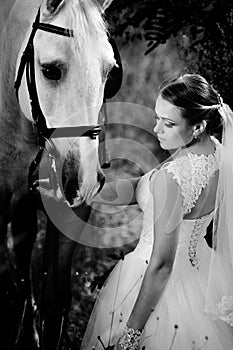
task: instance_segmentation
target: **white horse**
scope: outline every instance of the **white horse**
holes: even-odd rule
[[[54,160],[53,168],[46,166],[50,162],[45,159],[44,164],[43,175],[49,179],[55,165],[56,189],[52,188],[56,198],[73,207],[79,206],[98,191],[103,180],[103,175],[98,162],[98,139],[91,128],[98,124],[98,116],[103,101],[105,83],[109,72],[116,63],[113,50],[108,40],[106,25],[102,17],[102,11],[108,1],[101,5],[91,0],[42,0],[1,0],[1,17],[0,84],[0,235],[2,248],[6,235],[8,222],[12,222],[12,235],[17,238],[15,245],[16,265],[20,273],[16,284],[19,291],[21,283],[26,291],[23,296],[24,301],[29,289],[29,269],[32,247],[37,230],[36,225],[36,211],[37,205],[28,187],[29,174],[33,179],[34,173],[28,174],[34,159],[39,166],[41,155],[37,157],[39,150],[49,146],[47,140],[51,135]],[[65,238],[60,235],[57,242],[61,250],[58,257],[58,294],[65,299],[64,284],[69,284],[69,278],[64,274],[70,266],[72,247],[62,253],[62,248]],[[14,330],[5,318],[0,323],[0,331],[6,330],[4,339],[0,339],[1,345],[6,348],[9,338],[14,337]],[[5,297],[4,287],[9,295],[12,286],[7,278],[7,264],[2,266],[0,290]],[[59,340],[55,337],[60,333],[59,320],[52,344],[43,340],[43,349],[57,349]],[[53,270],[49,260],[47,274],[53,275]],[[94,137],[81,137],[84,130],[88,130],[87,135]],[[24,52],[28,42],[31,46],[25,56]],[[59,138],[55,134],[58,129],[63,128]],[[30,64],[21,63],[23,55]],[[34,99],[36,94],[37,101],[31,103],[29,99]],[[61,314],[53,317],[54,322],[59,318]],[[24,302],[22,308],[25,315],[26,306]],[[67,130],[71,131],[72,137],[68,137]],[[9,302],[6,297],[0,303]],[[14,89],[14,81],[16,80],[16,95]],[[49,287],[48,298],[57,294],[50,294]],[[49,244],[51,252],[53,239]],[[33,39],[29,39],[34,29]],[[54,302],[59,304],[62,298]],[[37,24],[33,24],[36,18]]]

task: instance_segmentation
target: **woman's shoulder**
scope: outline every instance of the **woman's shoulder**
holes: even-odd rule
[[[161,190],[162,192],[166,191],[166,193],[174,193],[174,190],[177,194],[177,191],[180,191],[180,182],[175,179],[173,174],[167,170],[167,166],[168,166],[170,162],[165,164],[161,167],[159,169],[155,169],[150,175],[149,179],[150,191],[155,194],[156,194],[157,197],[158,190]],[[164,192],[163,195],[165,194]]]
[[[162,165],[161,169],[166,169],[166,171],[173,174],[173,177],[180,181],[185,179],[190,180],[190,176],[197,176],[202,175],[206,178],[206,173],[210,174],[210,173],[214,172],[219,168],[220,154],[220,145],[219,141],[213,138],[214,145],[214,149],[210,153],[202,152],[197,153],[191,150],[187,149],[181,152],[171,160],[167,162]]]
[[[176,157],[165,162],[158,168],[153,170],[150,174],[150,181],[155,181],[155,179],[164,178],[165,180],[170,182],[175,181],[180,185],[183,178],[190,176],[192,157],[189,153],[185,155],[181,155],[178,157]]]
[[[149,173],[149,177],[150,181],[156,178],[160,177],[164,177],[168,182],[172,180],[178,183],[182,188],[186,190],[186,187],[190,187],[190,184],[194,184],[197,182],[200,186],[201,182],[204,186],[211,176],[219,169],[220,159],[220,151],[221,145],[217,139],[213,138],[214,148],[211,153],[201,153],[203,152],[195,153],[190,149],[186,149],[181,152],[177,153],[173,155],[166,161],[162,163],[158,168],[152,169]]]

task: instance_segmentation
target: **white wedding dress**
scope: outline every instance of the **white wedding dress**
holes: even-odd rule
[[[232,315],[233,301],[218,306],[225,316],[225,320],[215,319],[205,309],[205,300],[208,278],[208,270],[212,249],[208,246],[204,237],[208,226],[213,218],[214,212],[196,219],[183,220],[180,228],[179,239],[172,274],[158,303],[146,323],[139,349],[152,350],[233,350],[233,328],[230,324]],[[141,178],[137,187],[137,200],[144,213],[143,228],[139,242],[135,250],[127,255],[117,264],[105,283],[99,295],[90,318],[81,348],[83,350],[102,349],[115,343],[125,326],[137,297],[151,254],[153,243],[152,216],[152,196],[149,190],[149,182],[151,177],[156,170],[152,170]],[[216,149],[214,153],[207,156],[189,153],[163,165],[172,174],[175,181],[180,185],[182,192],[184,213],[189,213],[213,174],[219,169],[220,145],[216,144]],[[219,285],[227,283],[224,273],[230,273],[224,270],[219,272]]]

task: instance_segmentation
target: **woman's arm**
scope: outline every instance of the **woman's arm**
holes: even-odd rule
[[[154,241],[152,255],[146,271],[138,297],[126,326],[135,330],[143,330],[144,327],[151,313],[157,304],[164,290],[171,273],[175,256],[177,246],[179,231],[179,227],[183,217],[182,202],[182,196],[179,188],[177,184],[165,170],[160,170],[152,180],[151,189],[154,201],[154,207],[153,211],[154,215]],[[118,344],[116,349],[121,348]]]
[[[140,178],[141,177],[136,177],[138,178],[117,179],[117,180],[106,183],[104,185],[102,189],[99,194],[94,197],[91,201],[93,203],[97,203],[109,205],[124,205],[135,204],[137,203],[135,193],[136,187]]]
[[[140,177],[135,177],[137,178],[117,179],[117,180],[105,183],[100,193],[95,196],[91,201],[92,203],[96,203],[110,205],[126,205],[137,204],[135,193],[136,188]],[[157,165],[158,170],[164,163],[173,159],[174,154],[163,162]]]

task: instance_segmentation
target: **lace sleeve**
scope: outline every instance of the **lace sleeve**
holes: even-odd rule
[[[204,155],[200,155],[189,153],[189,154],[178,158],[172,161],[165,165],[166,170],[171,173],[173,177],[181,188],[181,193],[183,197],[183,209],[185,214],[189,213],[196,203],[200,195],[203,188],[205,188],[208,183],[210,178],[218,168],[218,162],[216,158],[216,154]]]
[[[184,167],[183,159],[179,158],[174,161],[171,162],[165,166],[167,172],[172,174],[172,178],[177,182],[181,189],[181,193],[183,197],[183,204],[184,214],[188,213],[189,207],[191,211],[191,209],[189,204],[190,202],[191,186],[191,181],[187,180],[191,178],[191,167],[185,166]]]

